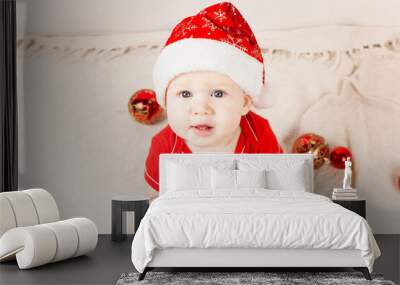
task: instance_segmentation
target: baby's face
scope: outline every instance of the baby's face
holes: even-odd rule
[[[224,146],[230,142],[240,129],[240,121],[242,116],[248,113],[251,105],[251,98],[233,81],[227,76],[216,72],[206,71],[201,71],[182,74],[171,81],[167,89],[166,98],[166,107],[169,124],[175,133],[184,139],[188,144],[206,151],[209,149],[214,151]]]

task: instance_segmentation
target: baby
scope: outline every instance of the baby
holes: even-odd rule
[[[251,111],[252,106],[262,107],[260,96],[264,87],[264,66],[261,50],[249,26],[240,13],[231,3],[224,2],[210,6],[194,16],[183,19],[173,30],[155,64],[153,77],[158,103],[167,110],[168,125],[153,137],[147,158],[144,177],[149,187],[150,198],[156,197],[159,190],[159,176],[158,163],[160,153],[188,153],[211,152],[236,153],[279,153],[283,152],[267,120]]]

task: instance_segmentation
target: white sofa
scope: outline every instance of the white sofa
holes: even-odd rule
[[[75,218],[64,220],[60,220],[58,208],[54,199],[50,193],[43,189],[27,189],[29,190],[6,192],[0,193],[0,262],[16,259],[20,269],[27,269],[77,256],[83,255],[95,249],[98,238],[98,231],[96,225],[90,220],[86,218]]]

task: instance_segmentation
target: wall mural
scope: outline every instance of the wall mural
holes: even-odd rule
[[[261,107],[248,106],[244,95],[240,101],[225,102],[220,109],[229,113],[230,122],[220,121],[231,131],[209,144],[211,151],[240,152],[312,152],[315,157],[315,188],[319,194],[330,196],[333,188],[342,186],[344,162],[343,157],[351,157],[353,164],[353,184],[367,200],[367,215],[374,230],[388,233],[399,231],[400,201],[400,72],[400,28],[386,28],[338,27],[333,26],[285,31],[265,31],[256,33],[260,54],[245,44],[240,47],[247,49],[256,62],[262,53],[265,68],[266,94],[265,101],[259,101]],[[177,97],[158,98],[160,89],[167,86],[154,86],[152,79],[153,71],[166,40],[179,41],[190,26],[176,28],[172,40],[170,32],[80,37],[37,36],[19,39],[17,44],[26,64],[39,66],[47,65],[61,73],[47,72],[52,78],[62,77],[65,84],[59,89],[71,90],[71,83],[85,85],[86,90],[96,89],[96,96],[100,101],[92,104],[102,104],[102,112],[107,113],[107,109],[124,111],[128,117],[123,119],[126,132],[133,132],[131,139],[135,141],[135,147],[124,146],[125,155],[139,157],[131,165],[144,172],[151,141],[160,132],[176,152],[203,151],[207,145],[206,138],[217,129],[214,121],[200,121],[192,122],[182,117],[186,110],[181,100],[197,100],[189,91],[181,87],[189,82],[201,82],[210,78],[210,74],[198,72],[194,78],[180,77],[169,89]],[[249,82],[245,82],[246,72],[238,72],[229,78],[211,75],[215,84],[228,85],[228,92],[219,87],[215,90],[210,87],[213,104],[221,104],[220,99],[245,87],[254,103],[258,99],[252,89],[263,80],[263,74],[257,66],[254,71],[257,76],[249,76]],[[78,81],[79,75],[70,72],[76,65],[84,67],[87,73],[95,72],[101,80],[124,81],[118,86],[108,87],[119,91],[111,96],[91,81]],[[241,140],[236,126],[249,126],[248,135],[269,130],[268,141],[273,141],[272,145],[262,145],[251,149],[252,143]],[[187,144],[172,135],[181,134],[182,122],[194,126],[187,135]],[[144,186],[142,173],[132,178],[127,174],[121,174],[120,180],[126,179]],[[176,74],[173,69],[170,73],[158,75],[163,81]],[[115,126],[116,122],[111,115],[105,119],[98,119]],[[202,32],[214,29],[212,25],[205,20]],[[108,70],[106,66],[122,66],[118,73]],[[236,76],[243,77],[239,84],[228,80]],[[146,183],[155,188],[156,182],[149,178]],[[166,132],[171,121],[177,124]],[[39,92],[47,92],[44,82]],[[200,112],[210,112],[198,104]],[[252,115],[245,120],[241,112]],[[101,98],[116,105],[105,104]],[[87,136],[81,130],[78,136]],[[386,222],[383,227],[380,222],[383,218]],[[138,146],[141,137],[144,145]],[[95,128],[102,125],[93,123]],[[233,67],[227,66],[228,72]]]

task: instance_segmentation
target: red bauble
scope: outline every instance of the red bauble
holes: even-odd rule
[[[314,169],[318,169],[319,168],[328,160],[329,154],[329,146],[326,144],[322,144],[318,146],[312,151],[312,153],[314,156],[313,162],[314,168]]]
[[[397,168],[393,173],[393,182],[396,190],[399,191],[400,191],[400,168]]]
[[[306,153],[311,151],[311,152],[318,146],[325,143],[325,139],[322,137],[316,134],[312,133],[307,133],[297,138],[293,145],[292,152],[295,153]]]
[[[160,119],[163,111],[161,107],[156,100],[156,95],[154,91],[150,89],[142,89],[135,92],[131,97],[128,103],[128,108],[131,115],[138,121],[142,123],[148,124],[152,124]]]
[[[397,190],[400,191],[400,176],[398,176],[397,179]]]
[[[330,155],[330,161],[333,167],[340,169],[344,169],[345,167],[345,165],[343,159],[344,158],[350,157],[351,161],[352,159],[352,154],[348,148],[339,146],[333,149]]]
[[[313,161],[314,169],[317,169],[321,167],[329,157],[329,146],[325,143],[325,139],[317,134],[312,133],[308,133],[298,137],[294,143],[292,148],[292,152],[297,153],[311,153],[314,157]]]

